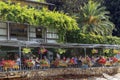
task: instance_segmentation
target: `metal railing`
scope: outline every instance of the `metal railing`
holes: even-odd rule
[[[21,64],[21,68],[19,65],[15,65],[10,67],[4,66],[0,66],[0,72],[4,72],[17,71],[24,71],[37,70],[44,70],[52,68],[52,69],[57,68],[83,68],[84,69],[96,67],[110,67],[119,66],[119,64],[109,65],[105,65],[97,64],[89,66],[88,64],[74,64],[70,65],[66,64],[62,66],[63,65],[58,66],[60,65],[57,66],[52,64],[48,65],[37,64],[30,66],[31,65],[28,66],[24,64]]]

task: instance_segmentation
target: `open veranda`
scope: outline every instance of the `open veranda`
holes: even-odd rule
[[[1,58],[0,63],[0,70],[1,72],[12,71],[34,70],[39,69],[57,68],[83,68],[100,67],[108,67],[119,66],[120,61],[119,58],[119,45],[115,45],[99,44],[81,44],[73,43],[75,44],[68,43],[64,44],[52,43],[39,43],[32,41],[26,41],[26,42],[15,40],[6,41],[1,40],[0,42],[1,46],[1,49],[4,49],[0,51],[2,55],[0,57]],[[82,54],[75,54],[76,50],[78,50],[76,51],[82,50]],[[109,53],[113,53],[115,55],[110,56],[109,55],[108,57]],[[72,50],[71,53],[70,54],[69,50]],[[4,55],[2,54],[3,52],[4,54]],[[105,55],[106,53],[107,55],[107,56]],[[2,48],[4,47],[5,49]],[[6,49],[9,48],[8,50]],[[55,48],[55,52],[54,50]],[[73,50],[71,49],[75,49]],[[66,54],[68,55],[65,55]]]

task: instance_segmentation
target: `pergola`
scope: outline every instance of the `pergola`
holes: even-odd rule
[[[59,43],[43,43],[39,44],[47,48],[53,48],[51,47],[56,48],[61,48],[59,47],[64,48],[120,48],[120,45],[116,45],[106,44],[87,44],[73,43],[61,43],[63,44]]]
[[[85,56],[86,54],[86,48],[106,48],[115,49],[119,49],[120,47],[120,45],[116,45],[104,44],[86,44],[72,43],[63,43],[65,44],[61,43],[42,43],[34,41],[27,41],[13,40],[0,40],[0,46],[4,46],[17,47],[19,48],[19,55],[21,59],[21,54],[22,52],[21,51],[22,47],[40,47],[44,46],[46,48],[83,48],[84,50]],[[21,70],[21,67],[20,68]]]
[[[85,57],[87,53],[86,51],[88,51],[85,49],[90,48],[94,48],[92,49],[96,48],[107,49],[119,49],[120,47],[120,45],[116,45],[104,44],[86,44],[72,43],[67,43],[63,44],[57,43],[44,43],[46,44],[42,43],[41,44],[41,45],[47,48],[83,48],[84,50]]]

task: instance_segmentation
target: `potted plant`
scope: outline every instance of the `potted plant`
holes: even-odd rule
[[[34,62],[33,64],[32,60],[26,60],[24,61],[27,66],[29,67],[33,67],[34,66]]]
[[[6,70],[10,69],[8,68],[13,68],[15,64],[15,61],[11,60],[4,60],[3,62],[2,60],[3,68]]]
[[[49,61],[47,61],[43,59],[44,60],[40,60],[40,63],[41,67],[49,67],[50,66],[48,62]]]

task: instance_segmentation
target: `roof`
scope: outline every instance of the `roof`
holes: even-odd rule
[[[87,44],[73,43],[67,43],[63,44],[57,43],[41,43],[42,46],[49,48],[51,47],[52,49],[52,47],[59,48],[120,48],[120,45],[116,45],[104,44]]]
[[[23,0],[26,2],[38,4],[49,5],[50,5],[54,6],[55,5],[51,3],[41,2],[30,0]]]
[[[9,46],[20,47],[18,46],[27,47],[25,46],[30,47],[39,47],[44,46],[46,48],[112,48],[112,49],[116,48],[116,49],[120,48],[120,45],[116,45],[104,44],[86,44],[72,43],[64,43],[66,44],[60,43],[42,43],[34,41],[28,41],[14,40],[0,40],[0,45],[3,46]]]
[[[6,46],[17,47],[21,46],[22,47],[39,47],[40,45],[40,43],[33,41],[27,41],[13,40],[0,40],[0,46]]]
[[[1,21],[0,19],[0,24],[1,22],[6,23],[10,23],[17,24],[21,24],[30,26],[37,27],[44,29],[46,29],[46,27],[41,26],[31,25],[27,23],[23,23],[10,21]]]

